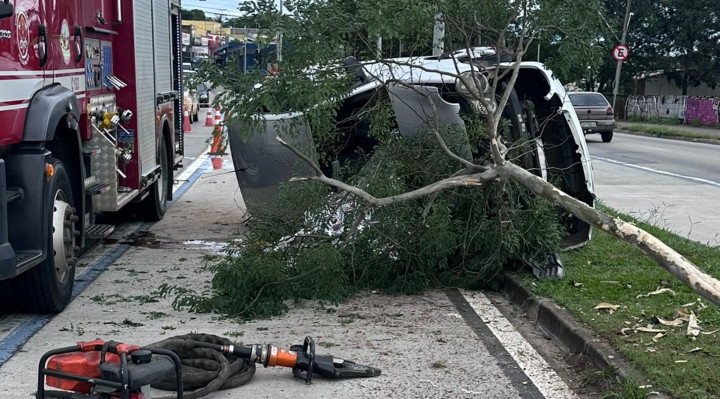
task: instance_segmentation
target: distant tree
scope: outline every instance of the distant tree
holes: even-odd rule
[[[193,10],[182,9],[181,12],[181,18],[184,20],[191,20],[202,21],[206,20],[205,12],[199,9],[191,9]]]
[[[632,16],[630,20],[627,37],[627,43],[630,49],[630,58],[624,63],[620,92],[630,93],[634,78],[643,74],[655,72],[668,73],[669,78],[686,94],[689,87],[704,83],[712,87],[716,86],[720,80],[720,11],[715,0],[668,0],[660,2],[649,0],[632,0],[631,7]],[[612,90],[616,63],[610,56],[611,47],[617,43],[621,34],[626,0],[603,0],[603,13],[614,31],[614,36],[608,36],[606,51],[600,71],[600,89]]]

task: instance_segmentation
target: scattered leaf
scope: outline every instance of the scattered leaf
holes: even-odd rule
[[[689,361],[687,360],[676,360],[675,363],[686,363]]]
[[[644,295],[638,295],[637,298],[648,297],[652,295],[657,295],[665,293],[668,293],[675,297],[676,293],[671,289],[667,288],[658,288],[658,289],[654,291]]]
[[[666,333],[667,331],[662,329],[658,329],[647,327],[637,327],[633,330],[636,332],[658,333]]]
[[[676,327],[681,326],[684,322],[684,320],[679,318],[669,321],[656,316],[653,316],[653,322],[664,325],[665,326]]]
[[[665,336],[667,334],[662,333],[658,333],[652,338],[653,342],[657,342],[658,340],[659,339]]]
[[[699,334],[701,329],[700,328],[699,323],[696,316],[695,316],[694,312],[691,312],[689,317],[687,331],[686,335],[693,337],[697,337]]]
[[[703,349],[699,347],[696,347],[688,351],[688,353],[693,353],[699,351],[700,351]]]
[[[620,308],[620,305],[615,305],[608,303],[602,302],[597,305],[594,309],[599,310],[608,310],[610,314],[611,314],[619,308]]]
[[[689,314],[686,309],[681,308],[677,308],[676,310],[675,308],[675,318],[680,319],[684,321],[688,321],[689,319]]]

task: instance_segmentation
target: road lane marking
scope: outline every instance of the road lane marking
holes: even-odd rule
[[[545,398],[570,399],[578,398],[565,382],[548,364],[543,358],[500,312],[482,292],[475,291],[459,290],[462,295],[508,352]]]
[[[521,397],[527,399],[542,399],[547,398],[530,379],[521,365],[519,365],[508,351],[504,344],[498,340],[487,324],[481,318],[462,293],[458,290],[454,289],[447,291],[448,298],[458,311],[457,316],[463,319],[466,324],[470,327],[487,351],[490,356],[495,359],[496,363],[517,393],[517,397]]]
[[[649,172],[666,176],[678,178],[695,182],[712,186],[720,189],[720,183],[705,179],[701,178],[683,175],[665,171],[655,169],[633,164],[614,160],[606,158],[595,156],[591,156],[592,159],[618,165]]]

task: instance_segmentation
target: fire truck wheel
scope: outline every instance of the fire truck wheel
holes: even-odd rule
[[[31,312],[43,312],[56,313],[62,311],[69,302],[71,297],[76,263],[75,250],[75,223],[78,219],[75,213],[73,198],[69,179],[63,163],[56,159],[50,159],[54,169],[54,174],[50,181],[51,195],[48,212],[50,221],[48,241],[49,252],[45,260],[40,264],[17,277],[13,285],[14,297],[20,307]]]
[[[171,178],[170,173],[169,161],[164,136],[160,141],[158,159],[158,163],[160,166],[160,176],[149,190],[149,195],[143,201],[140,206],[143,219],[151,221],[158,221],[162,219],[167,209],[167,194]]]

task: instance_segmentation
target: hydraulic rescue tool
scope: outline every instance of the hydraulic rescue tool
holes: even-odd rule
[[[307,336],[302,345],[294,345],[288,350],[269,345],[235,345],[226,339],[205,334],[190,334],[171,338],[143,347],[98,339],[90,342],[79,342],[74,346],[49,351],[40,359],[37,398],[86,399],[152,399],[150,386],[166,390],[176,390],[176,398],[195,398],[205,396],[214,390],[231,388],[247,383],[254,373],[254,363],[261,364],[266,367],[277,366],[291,368],[294,376],[311,384],[313,374],[333,379],[371,377],[379,376],[382,370],[328,355],[316,355],[314,340]],[[199,383],[193,369],[198,364],[207,364],[206,359],[200,360],[193,358],[207,349],[214,353],[210,357],[222,357],[218,367],[213,366],[214,377]],[[227,365],[238,359],[247,366],[242,369],[243,376],[232,377],[230,373],[241,371],[236,367]],[[62,390],[46,390],[45,385]]]
[[[89,342],[80,342],[76,345],[49,351],[42,356],[39,365],[38,390],[36,395],[38,399],[50,398],[71,399],[150,399],[150,384],[174,377],[176,382],[177,399],[183,399],[181,362],[178,356],[171,351],[158,348],[142,348],[136,345],[131,345],[97,339]],[[49,386],[60,390],[45,390],[45,383]]]

